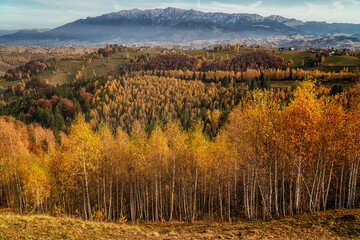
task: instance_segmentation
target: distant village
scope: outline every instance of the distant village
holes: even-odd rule
[[[317,53],[324,56],[329,56],[338,55],[336,56],[350,55],[354,53],[356,53],[357,52],[353,50],[348,48],[341,49],[330,48],[332,49],[324,48],[326,49],[316,48],[308,48],[306,51],[313,53]],[[299,49],[294,47],[290,47],[284,48],[286,47],[282,47],[278,48],[278,51],[296,51],[301,49]]]

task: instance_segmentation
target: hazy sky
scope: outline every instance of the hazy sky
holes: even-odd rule
[[[141,9],[164,8],[169,6],[187,9],[194,9],[204,11],[213,12],[218,11],[232,13],[256,13],[265,16],[276,15],[308,21],[309,20],[333,22],[360,23],[360,0],[298,0],[292,1],[270,0],[257,1],[245,0],[167,0],[165,1],[157,0],[54,0],[0,0],[0,30],[22,29],[29,28],[53,28],[75,20],[89,16],[96,16],[107,13],[127,9],[137,8]]]

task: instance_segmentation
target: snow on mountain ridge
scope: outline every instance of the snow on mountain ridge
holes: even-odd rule
[[[152,9],[144,10],[136,9],[114,12],[95,17],[90,17],[74,21],[50,30],[39,33],[29,33],[8,34],[0,37],[0,43],[7,44],[11,44],[15,41],[25,42],[24,43],[56,40],[60,41],[101,43],[108,42],[121,42],[126,43],[147,41],[156,42],[175,42],[179,43],[195,41],[212,41],[224,39],[242,39],[246,38],[263,39],[272,36],[289,36],[297,34],[304,36],[311,34],[321,36],[328,34],[332,35],[339,34],[349,34],[348,38],[353,35],[356,37],[360,35],[360,24],[346,24],[318,22],[305,22],[290,18],[274,15],[264,17],[258,14],[238,13],[204,12],[192,9],[190,10],[169,7],[164,9]]]
[[[86,19],[100,19],[115,20],[123,18],[134,21],[145,20],[152,20],[159,24],[169,23],[168,21],[175,24],[179,23],[181,21],[199,21],[210,22],[218,24],[223,24],[230,23],[234,24],[240,22],[254,22],[258,23],[263,22],[267,20],[276,21],[282,23],[293,22],[297,21],[298,25],[303,22],[293,19],[289,19],[278,16],[263,17],[263,16],[256,14],[238,13],[228,14],[230,13],[212,12],[203,12],[192,9],[190,10],[186,10],[177,8],[167,7],[169,8],[162,9],[156,8],[158,9],[142,10],[138,9],[126,10],[122,10],[120,11],[102,15],[98,17],[92,17]]]

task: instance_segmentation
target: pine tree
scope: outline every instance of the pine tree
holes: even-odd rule
[[[65,122],[62,114],[61,113],[59,105],[58,104],[55,108],[54,113],[54,130],[58,131],[63,129],[64,124]]]

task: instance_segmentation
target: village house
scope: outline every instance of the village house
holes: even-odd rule
[[[326,56],[332,56],[334,53],[334,51],[330,50],[325,50],[324,52],[323,50],[323,55]]]

